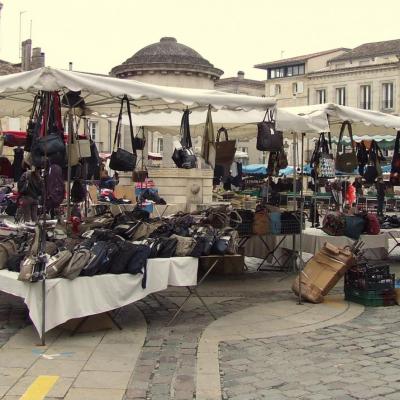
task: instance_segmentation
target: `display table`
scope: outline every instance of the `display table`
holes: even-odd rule
[[[345,236],[331,236],[327,234],[320,229],[314,228],[308,228],[303,231],[302,250],[304,253],[316,254],[324,245],[326,241],[338,247],[351,246],[355,241]],[[376,235],[361,235],[360,239],[365,243],[363,249],[364,250],[368,250],[368,259],[381,259],[383,258],[381,249],[385,249],[387,256],[388,244],[388,236],[384,233]],[[293,249],[293,236],[287,236],[282,244],[282,248]],[[299,250],[299,235],[296,235],[296,250]]]
[[[169,286],[192,286],[197,285],[198,259],[191,257],[174,257],[162,259],[149,259],[147,263],[147,272],[146,289],[142,288],[142,274],[133,275],[129,274],[116,275],[112,274],[99,275],[91,277],[79,277],[73,280],[60,278],[46,280],[46,287],[45,332],[71,319],[83,317],[114,310],[142,299],[150,294],[164,290]],[[0,290],[7,293],[23,298],[29,310],[30,317],[39,334],[42,330],[42,282],[34,283],[22,282],[17,279],[18,273],[0,269]]]

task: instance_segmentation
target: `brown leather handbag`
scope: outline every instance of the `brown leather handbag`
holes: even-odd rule
[[[355,144],[353,138],[352,129],[351,125],[349,121],[344,121],[341,126],[337,148],[335,166],[337,170],[343,172],[348,173],[352,173],[356,169],[358,165],[358,161],[355,148]],[[348,153],[344,152],[340,153],[343,147],[342,142],[344,132],[347,126],[349,135],[351,148],[351,152]]]
[[[222,127],[217,131],[216,146],[216,150],[215,165],[226,165],[230,166],[234,160],[236,149],[236,140],[229,140],[227,128]],[[220,142],[221,133],[225,134],[225,140]]]

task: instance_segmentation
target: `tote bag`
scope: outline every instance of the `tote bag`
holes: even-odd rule
[[[339,171],[347,173],[352,173],[357,166],[358,165],[358,161],[355,149],[355,146],[353,138],[352,129],[350,122],[346,121],[342,123],[340,131],[339,138],[337,146],[337,151],[335,163],[336,169]],[[347,126],[349,135],[351,148],[351,152],[349,153],[344,152],[340,153],[340,151],[343,147],[342,141],[344,132]]]

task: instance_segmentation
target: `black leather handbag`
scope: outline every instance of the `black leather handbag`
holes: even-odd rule
[[[257,124],[258,128],[257,138],[256,145],[257,150],[262,151],[280,151],[283,147],[283,133],[276,130],[274,116],[272,110],[267,110],[264,117],[263,121]]]
[[[337,147],[337,151],[335,165],[337,170],[343,172],[347,173],[351,173],[355,170],[358,165],[358,161],[356,153],[355,146],[353,138],[352,129],[351,125],[349,121],[344,121],[341,126]],[[351,152],[349,153],[344,152],[340,153],[343,147],[342,142],[344,132],[347,126],[349,134],[351,148]]]
[[[132,119],[129,99],[125,95],[121,101],[120,112],[118,118],[115,135],[112,154],[110,160],[110,169],[117,171],[133,171],[136,167],[137,157],[134,139]],[[125,102],[126,102],[129,121],[129,126],[131,139],[132,149],[132,153],[122,148],[121,147],[121,133],[120,131],[122,118],[123,108]]]
[[[186,109],[183,114],[181,122],[180,132],[181,138],[180,143],[182,147],[177,149],[175,147],[172,157],[172,159],[177,167],[180,168],[191,169],[197,167],[197,160],[193,149],[190,132],[189,116],[190,112],[189,109]]]
[[[135,149],[138,150],[143,150],[145,146],[146,142],[145,136],[144,133],[144,126],[140,127],[140,129],[142,136],[143,137],[139,137],[138,134],[134,138]]]

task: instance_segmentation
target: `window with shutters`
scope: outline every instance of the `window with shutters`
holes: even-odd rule
[[[158,138],[157,141],[157,153],[162,154],[163,152],[163,138]]]
[[[326,95],[326,89],[320,89],[316,90],[316,103],[319,104],[323,104],[327,102]]]
[[[361,85],[360,88],[360,108],[363,109],[370,110],[372,104],[371,85]]]
[[[98,121],[89,121],[89,133],[91,138],[95,143],[98,139]]]
[[[336,88],[336,103],[339,105],[346,105],[346,91],[345,87],[339,87],[341,88]]]
[[[389,110],[394,108],[394,84],[392,83],[383,83],[382,86],[382,109],[385,110]]]

